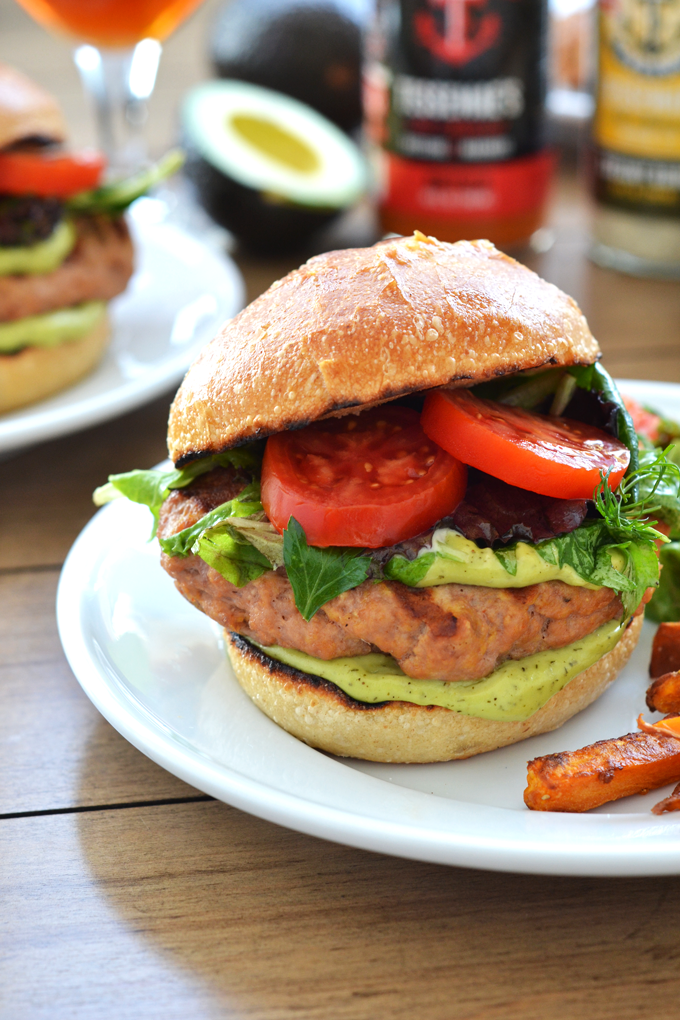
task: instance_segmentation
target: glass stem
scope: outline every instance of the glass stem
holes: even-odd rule
[[[161,43],[152,39],[144,39],[131,49],[100,49],[88,44],[79,46],[74,53],[74,59],[86,92],[93,102],[97,124],[98,144],[107,157],[109,167],[108,174],[111,179],[133,172],[149,162],[144,128],[148,117],[147,102],[153,91],[161,53]]]

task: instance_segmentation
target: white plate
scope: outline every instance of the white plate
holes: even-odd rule
[[[680,872],[680,816],[653,816],[649,810],[665,791],[624,800],[584,816],[527,812],[522,802],[527,759],[631,731],[644,704],[652,625],[647,623],[638,649],[614,686],[595,704],[556,732],[465,761],[430,765],[386,765],[336,759],[307,747],[266,719],[242,692],[227,665],[218,628],[179,595],[158,564],[158,544],[146,542],[151,521],[147,509],[120,499],[99,512],[81,534],[64,565],[57,602],[59,631],[66,655],[82,687],[106,718],[133,744],[158,763],[197,788],[252,813],[303,832],[363,848],[435,862],[501,870],[570,875],[630,875]],[[680,418],[680,385],[623,382],[623,391]]]
[[[124,413],[154,398],[179,381],[201,347],[213,337],[221,325],[244,305],[244,287],[239,271],[229,258],[171,223],[155,222],[148,212],[157,212],[154,200],[143,201],[131,210],[130,223],[136,247],[136,270],[125,292],[110,303],[109,312],[112,325],[112,343],[97,370],[81,382],[44,401],[0,417],[0,455],[91,426]]]

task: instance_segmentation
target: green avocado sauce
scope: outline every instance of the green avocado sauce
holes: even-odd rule
[[[579,576],[570,565],[559,566],[546,562],[531,544],[520,542],[498,555],[490,548],[480,548],[472,541],[455,531],[443,528],[435,531],[431,545],[422,549],[416,559],[410,561],[398,556],[389,561],[386,573],[389,578],[419,587],[428,587],[445,584],[468,584],[485,587],[504,588],[523,587],[545,581],[559,580],[569,585],[597,588]]]
[[[0,247],[0,276],[13,275],[36,275],[49,273],[57,269],[70,253],[75,245],[76,233],[73,223],[68,220],[62,220],[48,238],[33,245],[24,247]]]
[[[44,314],[28,317],[14,321],[0,323],[0,353],[7,354],[16,352],[26,347],[52,347],[82,338],[95,327],[106,313],[106,303],[102,301],[92,301]]]
[[[506,661],[485,678],[468,682],[448,682],[436,680],[416,680],[405,675],[393,657],[379,653],[323,661],[299,651],[275,646],[259,646],[270,657],[294,668],[330,681],[355,700],[371,704],[389,701],[403,701],[424,706],[440,706],[462,714],[497,721],[522,721],[531,717],[556,693],[615,646],[625,631],[627,622],[611,621],[583,639],[559,649],[541,652],[523,659]]]

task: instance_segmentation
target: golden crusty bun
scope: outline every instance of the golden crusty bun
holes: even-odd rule
[[[0,150],[24,139],[37,138],[60,143],[65,140],[67,133],[66,124],[62,113],[55,99],[47,92],[19,71],[5,64],[0,64]]]
[[[178,466],[202,453],[219,451],[330,415],[361,409],[408,393],[441,386],[470,385],[492,377],[548,365],[592,364],[600,350],[574,300],[486,241],[444,243],[416,232],[413,236],[390,239],[369,248],[341,250],[318,256],[276,283],[224,327],[189,370],[171,408],[168,437],[169,455]]]
[[[355,701],[330,682],[299,671],[272,659],[237,634],[227,634],[227,645],[234,672],[241,686],[257,706],[281,727],[310,745],[338,755],[383,762],[433,762],[464,758],[495,749],[555,729],[596,700],[612,682],[628,660],[638,640],[643,618],[641,613],[634,619],[617,645],[597,662],[579,674],[532,716],[521,722],[492,721],[461,714],[442,707],[425,707],[403,702],[372,705]]]
[[[71,385],[92,371],[101,359],[108,343],[110,329],[107,316],[103,315],[100,321],[83,337],[74,341],[62,343],[54,347],[27,347],[16,353],[0,355],[0,414],[19,408],[43,399]]]

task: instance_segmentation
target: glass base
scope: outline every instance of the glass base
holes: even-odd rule
[[[599,265],[631,275],[664,279],[680,279],[680,218],[651,216],[599,205],[596,210],[593,226],[594,241],[590,251],[590,258]]]

